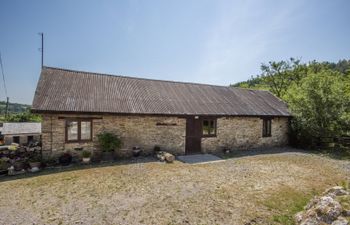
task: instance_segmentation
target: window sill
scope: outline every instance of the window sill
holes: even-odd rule
[[[273,136],[271,135],[267,136],[262,136],[262,138],[266,138],[271,137]]]
[[[85,143],[92,142],[92,140],[79,140],[75,141],[68,141],[64,142],[67,144],[78,143]]]
[[[202,135],[202,138],[215,137],[217,137],[217,135]]]

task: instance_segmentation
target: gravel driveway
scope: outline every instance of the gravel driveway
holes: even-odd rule
[[[172,164],[166,164],[155,162],[111,166],[56,173],[8,181],[0,181],[0,224],[6,224],[182,224],[264,224],[275,223],[271,219],[275,212],[267,207],[265,202],[285,190],[292,190],[298,193],[316,193],[349,179],[350,171],[350,162],[335,160],[306,153],[288,152],[289,153],[269,154],[243,157],[231,159],[216,163],[193,165],[176,162]]]

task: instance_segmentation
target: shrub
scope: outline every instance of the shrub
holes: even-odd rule
[[[349,80],[344,78],[341,74],[329,70],[325,70],[316,74],[310,73],[306,78],[302,79],[302,83],[299,85],[294,84],[289,89],[286,95],[285,100],[288,102],[289,108],[293,113],[294,118],[291,122],[291,140],[301,146],[307,147],[311,145],[313,137],[317,138],[342,136],[348,132],[350,123],[350,98],[347,86]]]
[[[42,157],[38,154],[35,155],[31,157],[30,157],[28,161],[31,162],[41,162],[42,161]]]
[[[156,145],[155,147],[154,145],[154,152],[158,152],[162,150],[161,149],[160,146]]]
[[[85,149],[82,153],[82,157],[85,158],[90,158],[91,156],[91,152],[86,150]]]
[[[59,163],[64,166],[65,166],[69,165],[72,161],[72,155],[68,152],[64,153],[59,157]]]
[[[122,142],[120,138],[116,135],[112,133],[108,132],[104,132],[97,135],[99,143],[102,148],[102,151],[107,152],[112,152],[112,151],[120,149],[122,145]]]

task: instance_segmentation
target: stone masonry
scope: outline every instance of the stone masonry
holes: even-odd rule
[[[201,146],[202,148],[202,152],[210,153],[211,152],[221,151],[225,148],[232,150],[241,150],[264,147],[281,146],[288,144],[288,118],[284,117],[277,117],[272,119],[271,128],[271,137],[262,137],[262,132],[263,122],[261,118],[257,117],[226,117],[222,118],[217,118],[217,136],[215,137],[202,138]]]
[[[147,153],[151,153],[156,145],[160,146],[163,150],[168,151],[174,154],[184,154],[185,144],[185,132],[186,120],[182,118],[172,117],[159,117],[137,116],[108,116],[102,115],[79,116],[80,118],[85,117],[89,118],[94,117],[99,119],[93,119],[92,128],[93,126],[93,141],[84,143],[65,143],[65,119],[63,118],[74,117],[70,115],[61,115],[43,115],[42,130],[43,152],[47,155],[52,155],[54,156],[68,150],[74,153],[76,148],[83,147],[85,150],[96,151],[100,150],[98,145],[97,134],[98,134],[104,131],[112,132],[120,136],[123,142],[123,146],[120,152],[131,151],[133,147],[138,146],[142,148]]]
[[[93,117],[93,141],[82,143],[65,143],[65,118],[75,118],[78,116],[58,114],[43,114],[42,131],[43,153],[47,156],[56,156],[67,150],[79,154],[75,149],[81,147],[85,150],[96,151],[100,150],[98,145],[97,134],[106,131],[112,132],[120,136],[123,142],[123,146],[120,152],[131,152],[133,147],[138,146],[142,148],[147,153],[151,153],[156,145],[160,146],[162,150],[168,151],[176,155],[185,154],[186,118],[171,117],[139,116],[92,115],[87,116],[79,115],[80,118],[86,117],[90,118]],[[209,152],[222,151],[223,148],[238,149],[245,149],[284,145],[288,142],[288,118],[274,118],[272,121],[272,137],[262,137],[262,119],[255,117],[223,117],[217,119],[217,137],[202,138],[202,152]]]

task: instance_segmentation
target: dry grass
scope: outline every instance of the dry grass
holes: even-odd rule
[[[0,182],[0,223],[7,224],[167,224],[247,224],[288,224],[293,213],[305,204],[312,195],[349,179],[350,163],[345,161],[339,161],[308,154],[296,153],[285,153],[281,154],[252,156],[228,160],[218,163],[195,165],[189,165],[178,162],[171,164],[164,164],[155,162],[95,168],[65,172],[9,181]]]

